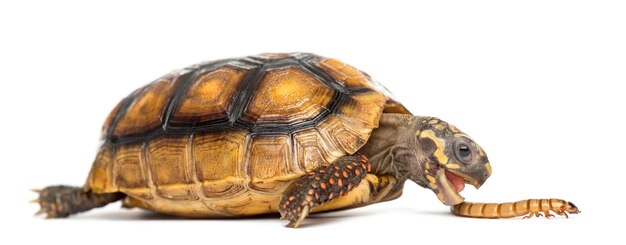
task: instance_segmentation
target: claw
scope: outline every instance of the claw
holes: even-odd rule
[[[38,216],[44,214],[45,212],[45,210],[43,209],[39,209],[34,215],[34,216]]]
[[[287,225],[287,227],[291,228],[295,228],[299,227],[300,224],[307,216],[309,214],[310,208],[308,205],[305,205],[302,210],[300,214],[296,220],[294,220],[290,221]]]

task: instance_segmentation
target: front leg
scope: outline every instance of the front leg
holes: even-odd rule
[[[290,220],[286,227],[297,228],[301,222],[309,213],[314,207],[338,197],[342,196],[357,186],[370,170],[371,166],[367,161],[367,157],[360,155],[353,155],[341,157],[331,164],[324,164],[314,170],[299,178],[287,188],[282,198],[279,206],[279,210],[281,214],[281,219],[285,219]]]
[[[522,218],[525,219],[529,219],[533,217],[533,216],[538,217],[543,217],[543,213],[542,215],[541,213],[537,211],[538,212],[531,212],[527,215]]]

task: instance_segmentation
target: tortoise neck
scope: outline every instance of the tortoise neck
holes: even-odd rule
[[[419,129],[422,120],[418,117],[410,115],[385,113],[381,117],[379,128],[373,130],[367,144],[362,147],[358,152],[367,156],[372,167],[372,173],[379,175],[391,175],[401,180],[412,179],[421,171],[418,162],[416,137],[416,133]]]

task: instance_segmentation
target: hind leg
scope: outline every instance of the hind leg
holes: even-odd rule
[[[66,186],[59,185],[61,186],[50,186],[38,191],[40,197],[34,201],[38,202],[41,208],[36,214],[46,214],[46,218],[62,218],[74,214],[95,208],[104,206],[110,203],[122,199],[125,195],[121,193],[99,193],[85,192],[83,188]]]

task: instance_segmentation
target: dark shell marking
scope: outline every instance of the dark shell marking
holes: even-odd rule
[[[171,73],[132,93],[119,104],[109,117],[103,128],[103,139],[111,144],[141,142],[163,135],[181,134],[222,131],[228,129],[242,129],[252,133],[267,134],[293,132],[313,127],[332,114],[340,114],[345,105],[355,103],[353,96],[377,93],[375,81],[369,81],[374,85],[346,87],[340,81],[328,74],[319,62],[326,58],[306,53],[294,53],[279,59],[260,59],[256,57],[250,57],[222,60],[196,65]],[[262,110],[253,106],[256,93],[264,89],[272,88],[273,75],[279,78],[286,76],[294,76],[292,80],[297,81],[293,86],[299,88],[311,88],[319,101],[310,105],[304,105],[281,111],[268,111],[265,116]],[[197,102],[197,91],[209,93],[203,96],[211,101]],[[274,103],[282,103],[269,97],[257,99]],[[211,78],[222,81],[222,83],[211,83]],[[214,90],[221,93],[211,93],[211,86],[217,86]],[[206,108],[199,106],[203,103],[212,106]],[[280,116],[282,118],[273,118],[268,115]],[[396,103],[390,100],[386,103]],[[309,112],[310,108],[317,108]]]

